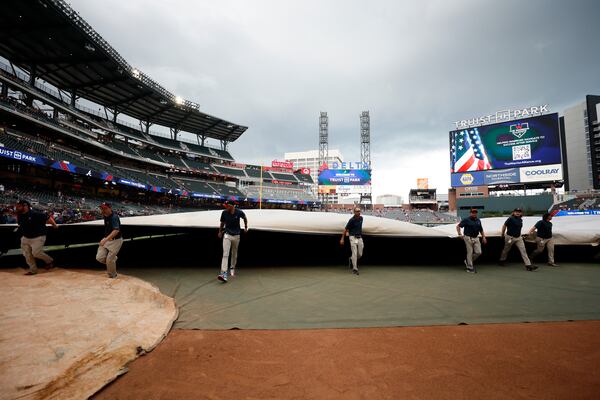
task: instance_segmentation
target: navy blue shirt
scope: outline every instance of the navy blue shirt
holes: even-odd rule
[[[120,226],[120,220],[119,216],[115,213],[114,212],[110,215],[104,217],[104,237],[107,237],[112,231],[116,229],[120,232],[113,238],[116,239],[123,237],[121,231]]]
[[[245,213],[242,211],[236,208],[232,214],[227,209],[222,212],[220,221],[224,223],[224,229],[227,234],[232,235],[240,235],[241,231],[240,223],[240,219],[245,218]]]
[[[49,217],[46,213],[32,210],[31,210],[26,213],[22,214],[18,214],[18,221],[19,229],[22,235],[27,238],[34,238],[46,235],[46,223]]]
[[[507,229],[506,233],[510,236],[514,237],[518,237],[521,236],[521,230],[523,225],[522,218],[514,216],[510,216],[505,222]]]
[[[352,236],[362,236],[362,231],[363,217],[361,216],[358,218],[352,217],[348,222],[345,228],[345,229],[349,231],[349,235]]]
[[[540,220],[535,225],[536,230],[537,228],[537,236],[543,239],[548,239],[552,237],[552,224],[550,221]]]
[[[464,235],[471,237],[477,237],[483,230],[481,222],[479,218],[473,218],[467,217],[460,222],[459,227],[464,228]]]

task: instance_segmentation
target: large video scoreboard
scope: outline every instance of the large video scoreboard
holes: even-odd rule
[[[546,115],[451,131],[449,141],[450,149],[451,187],[489,185],[500,185],[559,181],[563,180],[558,114],[554,113]]]

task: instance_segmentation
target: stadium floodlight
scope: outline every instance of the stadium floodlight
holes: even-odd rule
[[[138,69],[134,68],[133,68],[131,72],[132,72],[133,77],[137,79],[140,79],[140,71]]]
[[[182,97],[178,96],[176,96],[175,99],[175,103],[179,105],[182,105],[184,103],[184,99]]]
[[[162,98],[161,97],[160,102],[162,105],[166,105],[168,102],[166,99]]]

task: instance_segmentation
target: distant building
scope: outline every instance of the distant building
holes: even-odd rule
[[[587,95],[584,101],[566,109],[560,119],[561,133],[563,145],[563,166],[565,177],[565,190],[570,191],[585,191],[600,188],[600,96]]]
[[[309,168],[311,177],[315,183],[313,190],[313,193],[318,194],[318,189],[319,159],[319,150],[308,150],[310,151],[296,152],[288,152],[284,153],[284,159],[294,163],[294,169],[305,168]],[[343,157],[340,151],[336,149],[332,149],[328,151],[327,165],[332,165],[334,162],[340,164],[343,162]],[[326,202],[329,203],[338,204],[339,200],[339,194],[328,194],[326,197]]]
[[[403,200],[402,196],[391,194],[384,194],[386,195],[381,195],[376,197],[376,204],[382,204],[387,207],[388,206],[400,206],[403,204]]]
[[[411,189],[409,193],[409,205],[412,210],[419,209],[424,209],[437,210],[438,208],[436,193],[436,189],[430,189]]]

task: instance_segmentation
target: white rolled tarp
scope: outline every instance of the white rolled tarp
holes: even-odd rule
[[[309,212],[289,210],[263,210],[252,209],[244,211],[248,219],[250,229],[256,230],[312,234],[341,234],[352,215],[326,212]],[[134,217],[125,217],[121,219],[122,225],[179,227],[194,228],[218,228],[220,222],[221,210],[206,211]],[[363,231],[364,235],[379,236],[420,237],[442,237],[447,235],[422,226],[406,222],[371,216],[364,216]],[[102,221],[92,221],[84,224],[102,224]]]
[[[600,216],[561,216],[552,219],[553,227],[553,236],[557,245],[596,245],[600,244]],[[508,217],[481,218],[485,234],[489,237],[497,237],[501,236],[501,228]],[[452,237],[457,237],[456,224],[439,226],[430,229]],[[523,226],[522,233],[526,235],[536,222],[540,221],[542,217],[523,217]],[[534,236],[529,239],[534,241]]]
[[[322,212],[308,212],[289,210],[263,210],[251,209],[245,210],[251,230],[255,230],[310,234],[341,234],[347,222],[353,215],[345,214]],[[443,225],[431,228],[407,222],[372,216],[364,216],[363,233],[369,236],[406,237],[456,237],[456,224]],[[600,241],[600,216],[562,216],[553,218],[553,234],[557,245],[598,245]],[[163,227],[202,228],[218,228],[222,210],[193,212],[135,217],[125,217],[121,219],[122,225]],[[499,237],[506,217],[495,217],[493,218],[482,218],[482,223],[487,236],[492,237]],[[542,217],[523,217],[523,234],[527,233]],[[102,221],[92,221],[75,225],[91,224],[95,225],[102,224]]]

